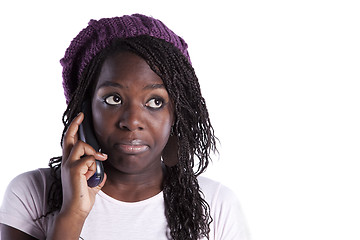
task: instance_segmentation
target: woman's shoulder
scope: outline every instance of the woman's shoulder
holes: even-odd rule
[[[25,172],[15,177],[9,184],[5,193],[2,204],[0,208],[0,223],[16,228],[28,234],[37,238],[43,239],[44,233],[45,232],[47,219],[42,217],[46,212],[46,204],[47,192],[51,184],[51,180],[50,169],[44,169],[46,168]]]
[[[15,177],[9,184],[7,188],[7,194],[11,193],[19,197],[24,197],[28,196],[33,198],[35,196],[41,198],[46,195],[47,190],[49,189],[51,180],[50,169],[48,168],[41,168],[38,169],[22,173]]]
[[[50,169],[48,168],[40,168],[38,169],[22,173],[17,176],[10,182],[9,186],[13,187],[22,186],[38,188],[38,187],[46,185],[50,179]]]
[[[1,209],[16,209],[20,211],[22,207],[25,208],[26,212],[31,212],[33,219],[35,219],[43,214],[46,209],[48,193],[53,181],[51,179],[51,170],[48,168],[42,168],[22,173],[17,176],[10,182],[4,195],[2,204]]]
[[[212,216],[213,220],[211,227],[216,235],[216,239],[238,239],[245,240],[250,239],[246,221],[239,201],[235,193],[231,189],[219,182],[206,177],[199,176],[198,180],[200,188],[206,200],[210,207],[210,212]]]
[[[199,176],[198,178],[198,182],[200,187],[200,189],[204,195],[206,200],[209,202],[207,203],[213,202],[217,202],[217,203],[225,201],[230,202],[238,202],[237,196],[236,195],[231,189],[220,182],[203,176]]]

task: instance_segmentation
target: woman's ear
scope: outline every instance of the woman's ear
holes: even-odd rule
[[[175,166],[178,162],[178,140],[176,135],[172,134],[169,138],[167,143],[164,149],[163,148],[162,156],[164,164],[169,167]]]

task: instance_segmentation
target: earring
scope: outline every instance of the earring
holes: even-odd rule
[[[170,132],[170,136],[174,136],[174,126],[171,126]]]

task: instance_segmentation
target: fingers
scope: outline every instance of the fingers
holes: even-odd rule
[[[84,114],[83,113],[79,113],[73,120],[67,130],[64,136],[63,143],[63,161],[67,159],[73,147],[78,140],[78,131],[79,127],[82,122],[84,118]]]
[[[105,159],[106,154],[104,154],[97,152],[89,145],[83,142],[78,140],[78,133],[79,127],[82,122],[84,118],[84,115],[81,111],[73,120],[67,130],[64,136],[63,143],[63,163],[69,159],[71,159],[75,160],[80,159],[81,156],[88,155],[94,155],[97,160],[105,160],[106,158]]]
[[[103,153],[97,152],[88,144],[85,143],[81,141],[77,141],[73,147],[67,159],[62,165],[63,168],[73,168],[73,170],[81,175],[85,175],[87,180],[88,179],[95,173],[96,169],[96,167],[95,160],[104,161],[107,159],[107,155]]]
[[[75,117],[69,126],[64,136],[63,145],[62,172],[66,172],[70,174],[66,177],[77,176],[83,178],[82,182],[83,181],[89,179],[96,171],[96,167],[95,160],[103,161],[107,159],[107,155],[96,151],[93,147],[86,143],[78,139],[78,132],[80,125],[84,118],[84,113],[79,113],[77,117]]]
[[[93,156],[96,160],[100,160],[100,161],[108,159],[106,154],[95,151],[93,147],[86,143],[80,140],[75,143],[75,144],[72,148],[70,153],[66,161],[68,161],[72,162],[84,157],[85,156]]]
[[[108,157],[105,155],[101,155],[101,159],[96,159],[94,155],[84,156],[77,160],[72,160],[72,154],[71,152],[69,159],[66,163],[61,165],[61,174],[63,185],[63,187],[67,187],[69,189],[83,189],[83,190],[88,188],[87,180],[97,172],[96,160],[105,161]],[[75,145],[74,149],[77,149],[79,145],[86,144],[80,141]],[[75,190],[71,192],[77,192],[80,190]]]

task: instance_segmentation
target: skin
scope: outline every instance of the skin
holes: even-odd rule
[[[63,160],[61,168],[63,191],[63,204],[50,234],[46,239],[79,239],[83,225],[94,204],[96,195],[101,190],[113,198],[123,201],[132,202],[144,200],[158,194],[162,189],[163,175],[161,159],[161,155],[170,135],[170,129],[174,122],[174,113],[172,103],[160,77],[151,70],[146,61],[134,54],[127,52],[121,52],[108,58],[104,63],[93,93],[92,102],[92,108],[95,133],[103,153],[97,152],[89,145],[79,140],[78,135],[79,126],[84,118],[83,112],[73,120],[64,137],[63,146]],[[87,180],[95,173],[95,160],[103,161],[105,172],[105,178],[99,186],[90,189],[87,185]],[[2,238],[22,240],[35,239],[16,229],[2,225]]]
[[[103,152],[107,153],[109,157],[104,166],[108,179],[103,189],[104,192],[116,199],[129,202],[141,201],[155,195],[161,191],[163,176],[161,160],[161,154],[168,140],[174,116],[171,101],[160,77],[150,69],[149,65],[141,58],[134,54],[126,52],[122,52],[107,59],[104,63],[97,82],[92,100],[93,118],[95,133]]]

